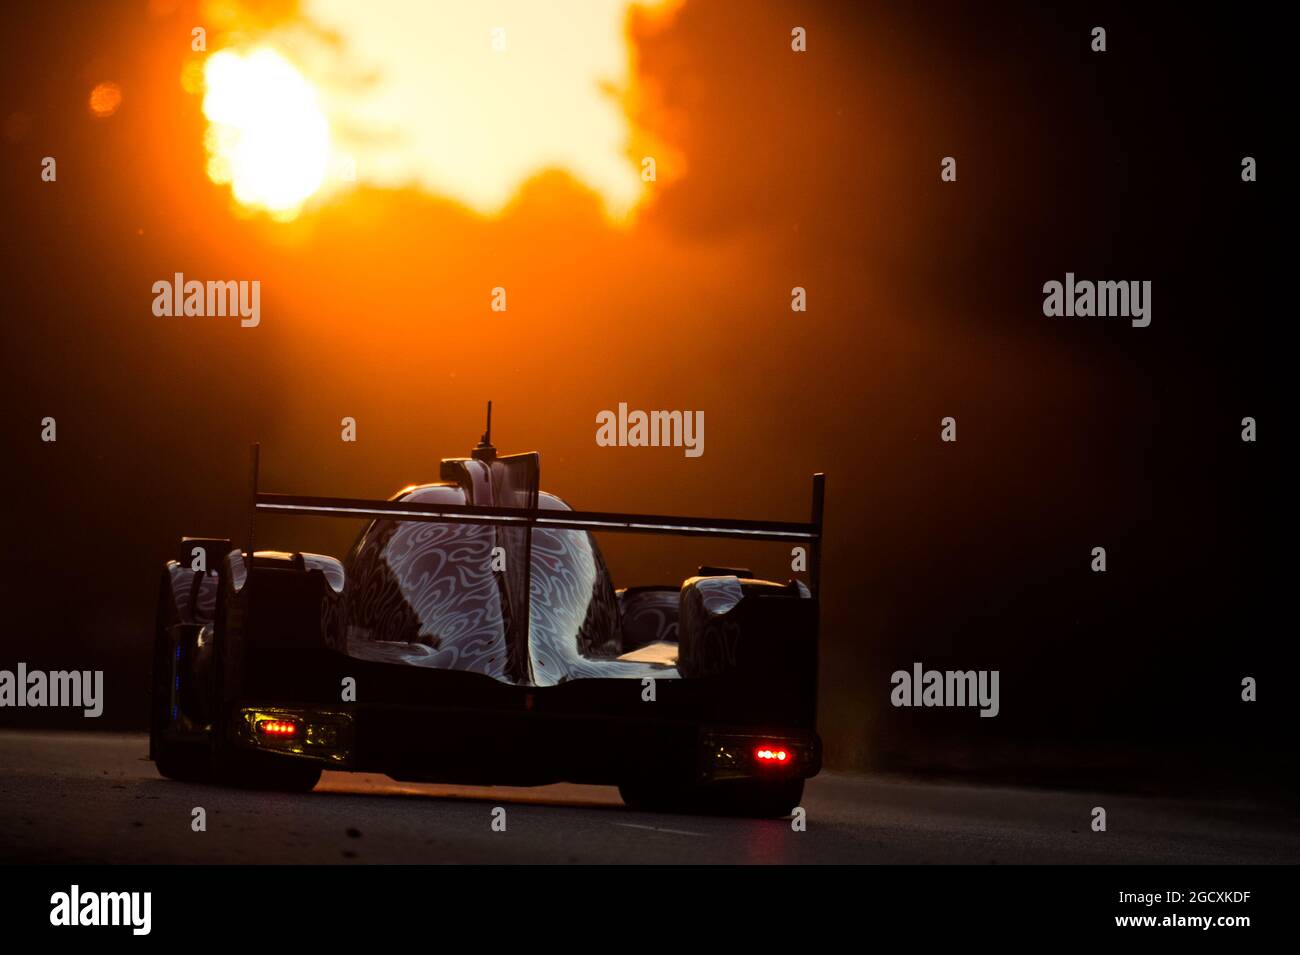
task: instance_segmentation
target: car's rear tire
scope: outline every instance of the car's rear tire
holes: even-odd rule
[[[789,780],[765,780],[745,779],[693,785],[640,780],[620,784],[619,791],[624,803],[631,809],[648,811],[761,818],[787,818],[800,803],[805,782],[801,779]]]
[[[167,622],[160,614],[155,639],[151,684],[149,752],[160,775],[173,780],[187,782],[199,782],[207,778],[209,769],[208,748],[203,743],[186,742],[168,739],[167,734],[172,722],[170,707],[174,675],[172,645],[167,636]]]
[[[202,782],[208,779],[209,767],[206,748],[200,745],[163,741],[153,742],[154,763],[159,774],[166,778],[183,782]]]

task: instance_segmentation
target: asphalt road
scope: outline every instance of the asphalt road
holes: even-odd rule
[[[708,863],[1294,863],[1300,860],[1300,819],[1280,809],[1230,803],[969,785],[827,773],[810,782],[805,795],[807,831],[794,832],[789,821],[724,819],[627,811],[613,788],[567,785],[525,789],[403,784],[381,776],[328,773],[309,795],[268,794],[177,783],[160,778],[146,758],[143,735],[0,732],[0,861],[115,863],[439,863],[443,862]],[[1106,808],[1107,832],[1090,830],[1094,806]],[[193,808],[206,809],[207,832],[192,832]],[[505,808],[506,831],[492,831],[495,807]]]

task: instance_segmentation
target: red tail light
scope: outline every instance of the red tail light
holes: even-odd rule
[[[265,736],[280,738],[288,738],[296,736],[299,730],[298,724],[292,721],[278,720],[262,720],[257,723],[257,729],[259,733]]]
[[[772,745],[761,745],[754,750],[755,757],[760,763],[773,764],[780,764],[789,763],[792,754],[785,748]]]

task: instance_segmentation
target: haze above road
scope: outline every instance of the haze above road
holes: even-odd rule
[[[613,788],[570,785],[515,789],[396,783],[383,776],[328,773],[310,795],[270,794],[177,783],[162,779],[145,757],[144,735],[52,733],[0,731],[0,861],[120,863],[473,863],[477,862],[704,863],[1276,863],[1300,861],[1300,828],[1296,817],[1276,808],[1134,796],[980,786],[829,773],[810,781],[806,791],[807,831],[793,832],[789,820],[743,820],[627,811]],[[1089,825],[1096,805],[1107,810],[1107,832],[1093,832]],[[207,832],[194,832],[190,826],[196,806],[206,810]],[[505,808],[506,831],[492,831],[494,808]]]

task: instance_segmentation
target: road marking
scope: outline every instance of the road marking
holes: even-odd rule
[[[646,830],[663,833],[703,837],[703,833],[663,828],[637,824],[625,823],[616,823],[614,824],[622,827]]]

